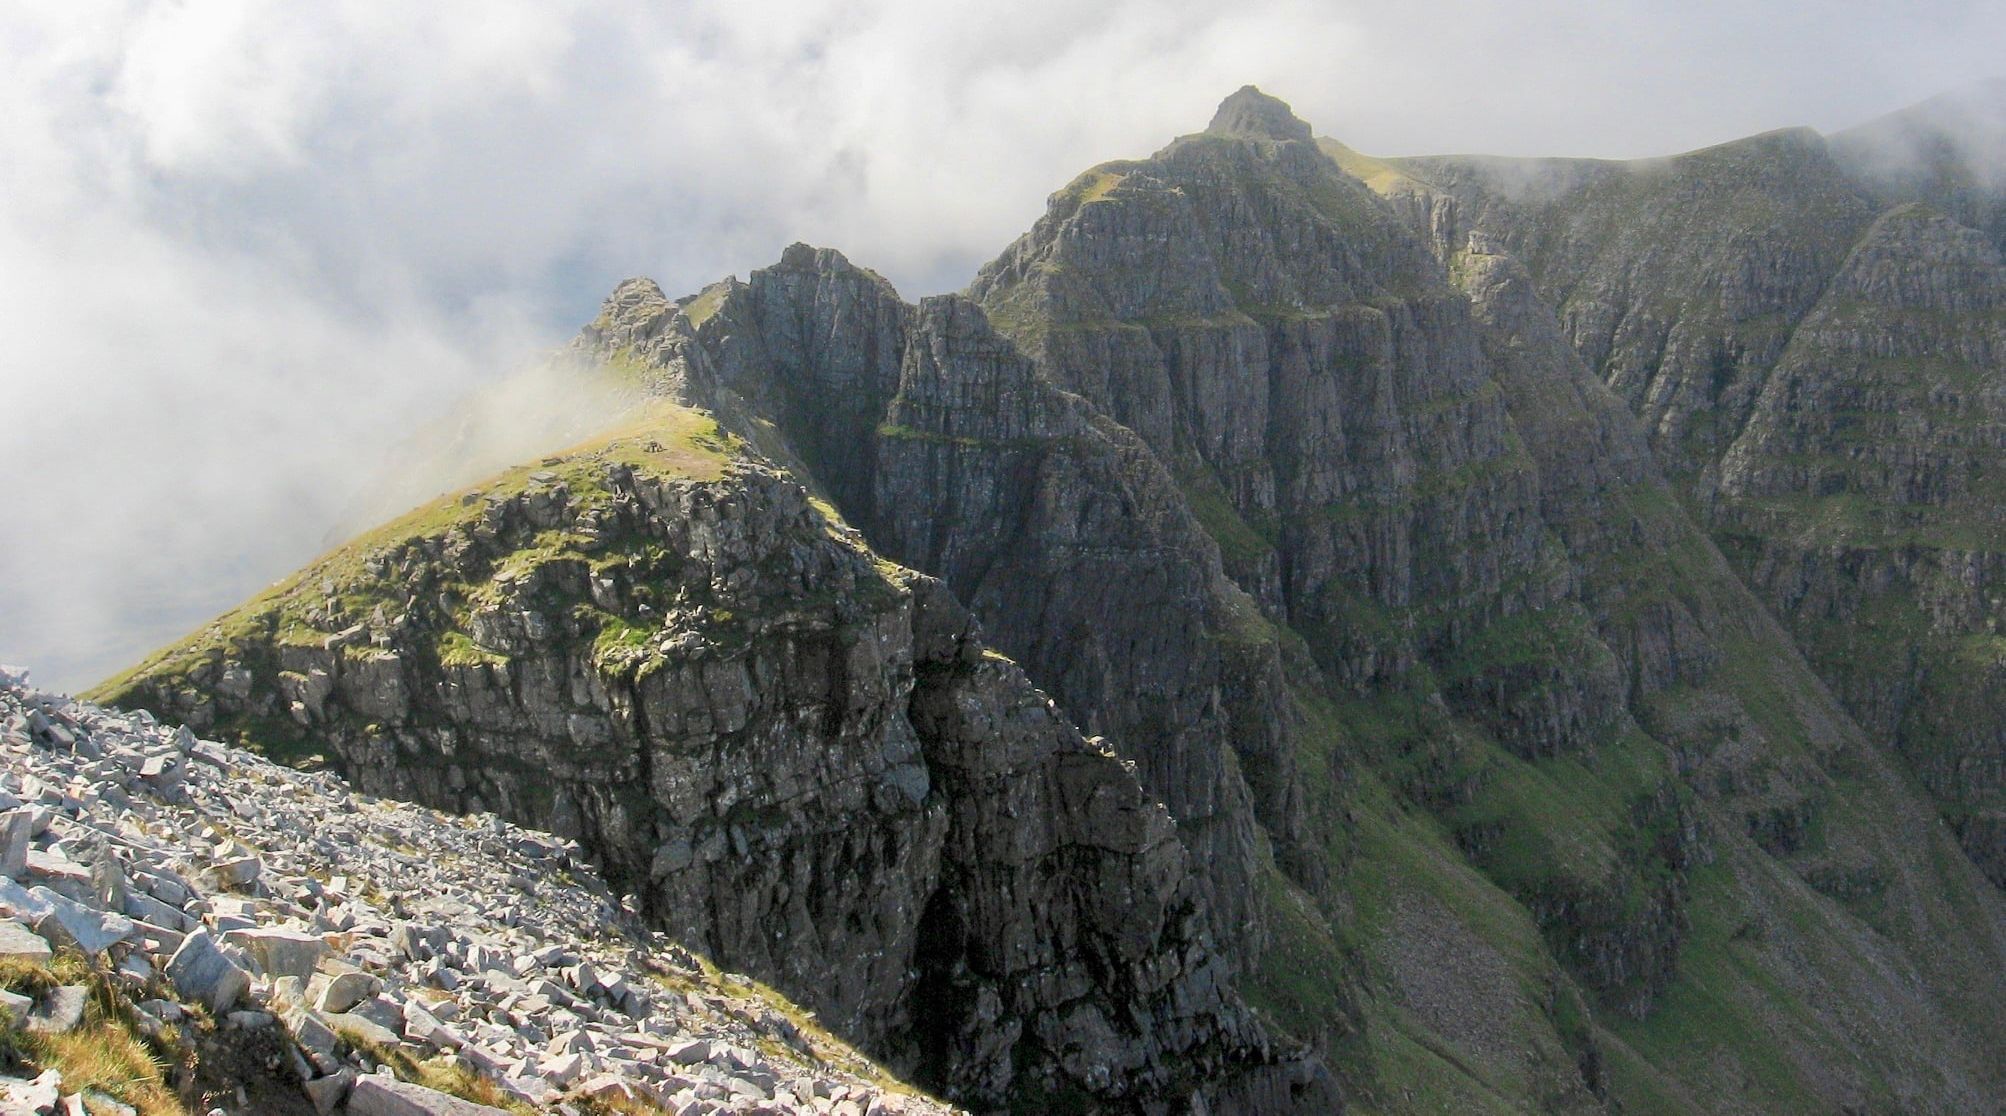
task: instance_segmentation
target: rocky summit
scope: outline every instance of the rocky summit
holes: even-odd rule
[[[793,245],[772,265],[676,298],[644,278],[621,283],[560,358],[581,383],[632,401],[620,425],[438,499],[353,541],[90,695],[127,715],[18,692],[44,788],[100,836],[56,836],[85,880],[111,837],[188,800],[229,805],[201,838],[212,890],[166,917],[105,907],[129,983],[200,972],[264,998],[233,1026],[264,1027],[315,1097],[411,1089],[451,1070],[516,1105],[928,1110],[926,1094],[979,1112],[1976,1112],[2006,1104],[2006,738],[1997,533],[2006,284],[1983,96],[1929,105],[1842,137],[1795,130],[1644,162],[1373,157],[1320,137],[1283,102],[1247,86],[1200,133],[1081,174],[960,294],[909,301],[835,250]],[[194,885],[187,827],[112,858]],[[134,734],[137,774],[76,749],[116,731]],[[400,851],[419,824],[497,861]],[[159,965],[129,963],[145,923],[181,936]],[[259,821],[277,806],[318,812],[289,846]],[[417,881],[365,888],[341,856]],[[198,739],[224,740],[316,774],[274,767]],[[341,981],[375,1010],[319,1003]],[[379,1026],[345,1039],[329,1012]],[[29,1018],[65,1010],[45,989]]]

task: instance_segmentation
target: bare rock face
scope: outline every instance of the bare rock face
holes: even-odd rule
[[[1875,906],[1880,949],[1917,959],[1934,991],[1903,1013],[1974,1053],[1997,1041],[1960,1030],[1969,1010],[1958,967],[1931,959],[1932,884],[1894,902],[1880,888],[1917,867],[1878,821],[1841,820],[1835,801],[1874,798],[1881,819],[1915,819],[1920,805],[1820,684],[1666,481],[1657,452],[1726,445],[1733,426],[1708,431],[1709,416],[1752,412],[1781,344],[1761,324],[1818,305],[1825,287],[1804,261],[1840,261],[1873,212],[1809,134],[1783,132],[1706,154],[1699,162],[1724,184],[1688,189],[1689,168],[1542,167],[1505,189],[1465,195],[1376,167],[1373,191],[1334,167],[1331,154],[1242,93],[1206,134],[1183,138],[1147,160],[1102,164],[1054,196],[1044,219],[980,274],[970,292],[1048,378],[1081,395],[1147,443],[1221,547],[1226,571],[1321,670],[1318,693],[1340,695],[1335,724],[1358,743],[1343,754],[1437,817],[1468,861],[1521,904],[1568,976],[1606,1018],[1677,1019],[1682,995],[1714,980],[1718,919],[1765,921],[1797,900],[1742,887],[1774,867],[1849,911]],[[1546,225],[1481,224],[1462,207],[1537,208],[1546,192],[1651,196],[1664,251],[1632,257],[1608,245],[1630,213],[1539,211]],[[1575,766],[1565,781],[1623,804],[1597,821],[1561,822],[1513,785],[1524,773]],[[1556,1025],[1580,1072],[1553,1095],[1604,1095],[1601,1042],[1572,1039]],[[1837,960],[1808,952],[1761,962],[1787,987],[1826,986]],[[1640,314],[1584,284],[1559,315],[1541,283],[1596,269]],[[1671,320],[1650,291],[1684,260],[1704,267],[1706,287],[1679,297]],[[1884,1003],[1894,988],[1853,970],[1879,992],[1842,994],[1810,1011],[1866,1048],[1881,1041],[1830,1014],[1839,1000]],[[1358,918],[1357,893],[1340,889],[1364,865],[1335,861],[1326,910]],[[1711,1018],[1758,1017],[1781,1039],[1768,1005],[1714,1000]],[[1774,242],[1752,234],[1739,219],[1752,210],[1790,230]],[[1834,1100],[1867,1087],[1835,1076],[1807,1087]],[[2000,945],[1981,918],[1963,931],[1980,956]],[[1951,864],[1941,887],[1966,895],[1975,874]],[[1640,429],[1624,402],[1634,397],[1663,408]],[[1786,211],[1762,194],[1785,183],[1805,195]],[[1388,967],[1415,986],[1427,980],[1393,949]],[[1698,220],[1728,209],[1724,234]]]
[[[1309,141],[1312,137],[1310,126],[1296,117],[1287,104],[1263,93],[1254,86],[1248,85],[1224,99],[1207,129],[1210,133],[1284,141]]]
[[[458,810],[491,810],[580,841],[660,928],[804,999],[836,1030],[971,1105],[1062,1103],[1141,1109],[1248,1091],[1278,1105],[1333,1103],[1308,1066],[1290,1062],[1232,996],[1171,820],[1104,746],[1085,740],[1011,661],[985,649],[972,619],[939,583],[878,561],[786,476],[748,459],[681,412],[600,447],[464,495],[304,574],[291,591],[224,622],[229,635],[154,666],[122,696],[207,729],[294,722],[362,789]],[[321,635],[360,607],[356,592],[403,596],[364,644]],[[235,670],[251,676],[241,699],[216,684]]]
[[[1804,130],[1771,134],[1665,160],[1623,164],[1464,159],[1393,160],[1388,195],[1446,248],[1481,239],[1523,261],[1578,352],[1635,410],[1735,568],[1788,623],[1797,642],[1854,717],[1911,764],[1974,860],[1997,882],[2006,883],[2006,708],[1994,701],[2001,661],[1989,643],[1999,623],[1995,380],[2006,363],[2002,350],[1998,166],[1987,139],[2002,127],[1996,88],[1955,94],[1825,140]]]
[[[1722,459],[1715,525],[1757,585],[1790,617],[1801,643],[1862,723],[1892,742],[1943,805],[1965,848],[1998,883],[2006,880],[2006,706],[1997,698],[2006,670],[1998,637],[2006,544],[2000,525],[2006,404],[1994,379],[2006,366],[2006,267],[1985,236],[1913,203],[1882,214],[1856,245],[1820,302],[1801,322],[1741,434]]]
[[[1344,176],[1306,139],[1259,143],[1216,130],[1178,141],[1143,164],[1108,164],[1059,195],[1037,227],[984,270],[971,291],[1055,380],[1093,401],[1143,439],[1235,543],[1226,568],[1269,614],[1301,633],[1325,669],[1361,687],[1399,678],[1450,643],[1504,616],[1544,606],[1566,593],[1564,576],[1544,564],[1535,478],[1488,374],[1467,309],[1428,254],[1361,186]],[[1387,639],[1373,621],[1417,626]]]
[[[1701,472],[1730,443],[1789,338],[1790,326],[1816,303],[1824,282],[1874,216],[1874,207],[1831,157],[1822,138],[1810,130],[1792,128],[1669,158],[1623,163],[1584,160],[1424,159],[1394,161],[1401,173],[1427,186],[1418,195],[1440,199],[1429,223],[1439,243],[1459,251],[1472,233],[1490,239],[1527,266],[1578,352],[1639,417],[1667,471],[1679,477]]]
[[[1265,935],[1258,877],[1273,868],[1266,842],[1293,874],[1314,880],[1322,864],[1307,829],[1291,739],[1296,725],[1276,636],[1263,628],[1254,604],[1222,574],[1216,545],[1186,508],[1171,477],[1136,436],[1046,382],[967,299],[942,296],[909,308],[881,279],[831,252],[798,245],[746,283],[722,285],[684,306],[617,293],[578,344],[587,354],[639,363],[680,400],[704,406],[778,460],[797,464],[882,554],[940,578],[982,621],[991,644],[1012,657],[1090,733],[1106,736],[1177,819],[1220,938],[1241,957],[1258,956]]]
[[[796,244],[775,265],[674,300],[646,279],[622,283],[570,350],[589,368],[715,417],[666,410],[598,449],[523,469],[366,539],[120,684],[122,699],[336,761],[363,783],[457,809],[491,808],[578,837],[662,927],[776,983],[926,1083],[983,1108],[1273,1112],[1335,1108],[1327,1076],[1373,1110],[1974,1111],[2001,1093],[2006,906],[1875,736],[1934,706],[1984,740],[1986,691],[1942,670],[1944,649],[1986,652],[1991,544],[1916,533],[1981,522],[1991,400],[1979,368],[1997,349],[1989,248],[1922,210],[1887,213],[1812,133],[1782,132],[1639,167],[1579,161],[1372,160],[1314,136],[1283,104],[1249,87],[1226,100],[1208,131],[1077,177],[963,295],[904,303],[884,280],[833,252]],[[1904,616],[1943,634],[1909,665],[1859,656],[1859,685],[1808,633],[1823,620]],[[1901,746],[1934,787],[1979,787],[1957,813],[1966,849],[1988,840],[1983,745],[1934,745],[1915,732]],[[1817,533],[1862,499],[1878,535]],[[1889,364],[1949,353],[1960,363],[1912,375]]]
[[[1300,133],[1213,127],[1140,163],[1101,167],[1058,196],[1040,225],[984,270],[972,290],[1053,378],[1092,400],[1147,441],[1223,544],[1236,543],[1226,568],[1274,622],[1294,633],[1338,693],[1411,692],[1421,700],[1403,746],[1437,753],[1447,771],[1416,776],[1414,792],[1450,804],[1480,795],[1471,754],[1453,743],[1457,722],[1525,761],[1589,754],[1632,726],[1625,666],[1634,632],[1598,632],[1560,555],[1566,542],[1545,517],[1541,456],[1515,422],[1484,346],[1485,326],[1425,246]],[[1684,915],[1680,867],[1688,854],[1675,839],[1605,873],[1520,878],[1515,884],[1597,994],[1641,1014],[1672,977]],[[1644,475],[1648,453],[1623,420],[1596,440],[1622,449],[1613,477],[1574,481],[1583,501]],[[1478,825],[1459,834],[1479,856],[1493,855],[1502,834]],[[1529,394],[1545,388],[1547,350],[1511,386]],[[1645,809],[1677,817],[1674,794]],[[1628,787],[1642,802],[1669,789]],[[1245,107],[1229,100],[1221,118],[1238,117]],[[1568,444],[1557,431],[1540,450]]]

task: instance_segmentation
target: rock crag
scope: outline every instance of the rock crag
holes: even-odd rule
[[[656,926],[713,957],[802,997],[832,1028],[924,1083],[970,1105],[1079,1104],[1144,1111],[1197,1098],[1315,1088],[1311,1068],[1294,1063],[1234,1000],[1170,819],[1102,743],[1084,739],[1009,659],[986,649],[974,621],[937,582],[880,560],[789,477],[759,462],[702,416],[668,406],[604,443],[509,473],[370,535],[222,623],[209,639],[150,665],[116,694],[192,725],[319,748],[362,789],[457,811],[491,811],[578,840]]]
[[[1685,496],[1747,583],[1787,622],[1797,643],[1855,718],[1911,765],[1974,860],[1998,883],[2006,884],[2006,713],[1993,699],[2002,662],[1990,642],[1998,625],[1998,398],[1988,386],[2002,373],[2001,177],[1995,140],[2006,118],[1995,87],[1952,95],[1828,139],[1801,128],[1637,164],[1461,158],[1370,160],[1330,143],[1337,157],[1368,176],[1445,253],[1482,241],[1522,262],[1583,360],[1637,412]]]
[[[501,1113],[494,1105],[649,1104],[662,1111],[947,1112],[949,1107],[910,1092],[789,1002],[746,978],[721,972],[649,928],[599,881],[576,842],[519,828],[489,814],[455,817],[357,792],[329,773],[306,774],[155,721],[34,690],[18,672],[0,671],[0,828],[23,845],[20,863],[0,864],[0,936],[7,958],[46,964],[37,1006],[14,1022],[53,1033],[126,1028],[177,1070],[168,1083],[183,1104],[262,1113]],[[119,1111],[115,1090],[146,1090],[140,1081],[64,1088],[58,1066],[42,1071],[48,1108],[36,1107],[16,1080],[13,1111],[53,1111],[59,1093],[77,1092],[91,1111]],[[70,1015],[55,1011],[68,991],[88,992]],[[165,1097],[129,1091],[124,1100],[162,1105]]]
[[[674,300],[647,279],[623,282],[567,351],[585,380],[660,399],[610,438],[510,472],[367,536],[107,687],[107,697],[295,758],[317,753],[367,790],[504,816],[576,839],[661,930],[813,1006],[835,1031],[950,1099],[981,1108],[1271,1112],[1360,1111],[1980,1111],[2006,1097],[2006,894],[1984,876],[1999,866],[1992,457],[2001,299],[1997,245],[1940,209],[1862,178],[1855,156],[1802,129],[1635,165],[1575,160],[1372,159],[1315,135],[1286,105],[1248,86],[1228,98],[1205,131],[1079,175],[964,293],[905,303],[885,280],[832,251],[795,244],[773,265]]]

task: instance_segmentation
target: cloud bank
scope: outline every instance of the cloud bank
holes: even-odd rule
[[[446,0],[424,3],[70,0],[0,12],[0,404],[0,653],[56,685],[85,686],[307,560],[393,447],[468,391],[504,378],[563,337],[620,277],[650,273],[674,293],[769,262],[792,239],[833,245],[892,277],[907,296],[955,288],[1038,215],[1044,196],[1091,162],[1145,152],[1204,124],[1219,97],[1250,80],[1288,99],[1321,130],[1369,151],[1637,155],[1676,150],[1789,123],[1837,128],[1995,71],[2006,13],[1981,4],[1326,3],[1052,2],[970,5],[832,0],[751,4]]]

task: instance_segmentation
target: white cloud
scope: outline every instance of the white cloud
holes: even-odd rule
[[[278,3],[255,0],[69,0],[0,11],[0,300],[8,325],[0,382],[0,656],[38,666],[47,680],[80,686],[308,558],[369,464],[466,388],[496,379],[569,331],[619,277],[648,272],[674,292],[769,262],[794,238],[836,246],[896,279],[909,296],[955,287],[1038,215],[1045,195],[1094,161],[1144,153],[1204,124],[1219,97],[1250,80],[1287,98],[1323,131],[1381,152],[1457,149],[1622,154],[1666,151],[1790,122],[1838,126],[1988,72],[2006,21],[1988,7],[1510,2],[1398,5],[1292,0],[975,4],[882,0],[645,3],[530,0]]]

